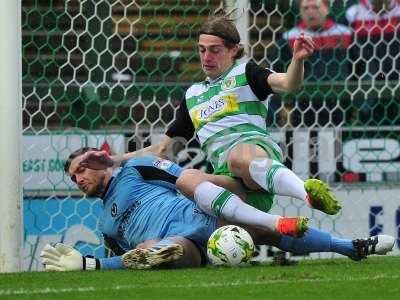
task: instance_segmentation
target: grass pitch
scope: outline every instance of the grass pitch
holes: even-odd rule
[[[400,256],[396,257],[374,257],[362,262],[353,262],[347,259],[301,261],[297,266],[273,266],[269,265],[249,266],[237,268],[213,268],[174,270],[131,271],[96,271],[55,273],[43,272],[0,274],[0,299],[110,299],[116,300],[125,299],[239,299],[346,299],[400,299]]]

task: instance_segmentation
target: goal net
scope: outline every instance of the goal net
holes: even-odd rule
[[[190,84],[203,79],[196,47],[196,31],[214,9],[221,5],[221,0],[66,0],[22,0],[23,132],[24,247],[23,264],[24,270],[41,270],[39,254],[45,243],[64,242],[73,246],[86,255],[105,256],[97,221],[101,206],[101,200],[83,197],[63,172],[63,164],[69,153],[83,146],[99,147],[115,154],[138,149],[157,141],[174,118],[176,108]],[[270,99],[267,120],[273,136],[280,144],[284,152],[285,164],[302,178],[315,177],[328,181],[343,202],[343,211],[332,218],[313,211],[296,199],[281,198],[276,200],[273,212],[283,214],[301,214],[311,217],[313,226],[325,229],[340,237],[364,237],[382,232],[400,237],[400,195],[399,80],[400,61],[399,46],[399,8],[383,7],[393,12],[379,14],[397,18],[395,22],[360,20],[348,9],[359,1],[328,1],[330,11],[324,29],[325,35],[315,35],[317,51],[307,62],[304,87],[298,93],[277,95]],[[304,30],[301,10],[297,1],[226,1],[227,8],[241,7],[233,12],[249,57],[261,65],[283,72],[289,64],[296,28]],[[182,166],[208,169],[204,155],[193,138],[175,158]],[[271,253],[261,247],[257,259],[263,260]],[[325,1],[316,1],[320,7]],[[395,253],[399,253],[398,242]]]

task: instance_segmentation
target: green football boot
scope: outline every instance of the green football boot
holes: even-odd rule
[[[309,179],[305,181],[304,187],[307,193],[307,198],[306,200],[312,208],[319,210],[325,213],[330,215],[334,215],[338,213],[341,209],[341,205],[331,191],[328,185],[322,181],[317,179]]]

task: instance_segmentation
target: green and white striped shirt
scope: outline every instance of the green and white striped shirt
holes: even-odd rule
[[[233,66],[217,79],[213,81],[206,81],[194,84],[187,90],[185,97],[185,103],[188,114],[203,151],[207,153],[208,158],[215,168],[226,160],[223,154],[237,143],[256,138],[272,140],[267,130],[266,121],[268,106],[267,98],[273,93],[267,82],[267,77],[273,72],[249,62]],[[183,127],[188,125],[180,124],[179,126]],[[180,134],[171,134],[176,137]]]

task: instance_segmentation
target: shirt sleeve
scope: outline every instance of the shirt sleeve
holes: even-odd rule
[[[123,263],[122,259],[122,255],[120,256],[116,256],[105,258],[100,258],[99,261],[100,265],[100,269],[105,270],[126,269],[126,268]]]
[[[193,136],[195,131],[193,124],[188,111],[185,100],[183,99],[178,108],[175,120],[173,122],[169,127],[166,133],[166,135],[170,137],[171,138],[178,137],[182,137],[186,139],[186,140],[190,140]]]
[[[263,68],[251,61],[247,63],[245,73],[246,73],[246,77],[250,87],[259,100],[262,101],[266,100],[268,96],[274,93],[270,85],[268,84],[267,79],[271,73],[275,72],[267,68]]]
[[[113,255],[110,257],[100,258],[99,261],[100,265],[100,269],[124,269],[125,267],[122,262],[122,256],[125,252],[119,245],[117,241],[110,237],[109,237],[103,233],[104,243],[107,248],[111,250]]]
[[[176,190],[176,182],[181,173],[183,169],[178,165],[171,161],[154,156],[146,156],[130,160],[123,168],[134,168],[138,174],[144,181],[171,189]]]

